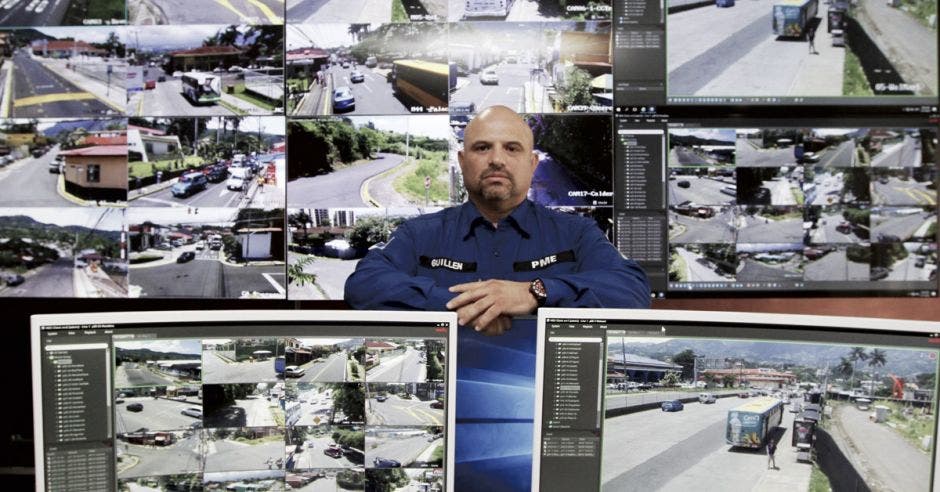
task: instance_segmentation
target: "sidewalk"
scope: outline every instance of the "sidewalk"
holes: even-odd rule
[[[223,91],[222,96],[222,101],[229,109],[233,108],[245,115],[273,115],[281,114],[257,106],[232,95],[228,94]]]
[[[113,280],[100,268],[93,269],[90,266],[79,269],[75,269],[73,276],[73,284],[75,297],[82,298],[123,298],[127,297],[127,290]]]
[[[66,65],[70,63],[71,59],[50,59],[34,56],[34,60],[71,82],[83,90],[90,93],[116,111],[122,114],[126,112],[126,90],[117,84],[126,71],[113,62],[115,69],[111,77],[113,82],[109,88],[107,84],[79,73],[71,69],[67,69]]]

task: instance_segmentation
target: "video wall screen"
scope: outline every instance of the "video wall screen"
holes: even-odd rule
[[[0,14],[0,213],[11,241],[0,243],[0,297],[176,297],[341,300],[343,283],[369,249],[383,244],[399,222],[466,201],[458,158],[468,121],[485,108],[501,104],[521,113],[533,131],[539,163],[528,199],[559,210],[593,217],[613,244],[648,269],[656,296],[759,292],[930,295],[936,292],[937,70],[935,4],[913,1],[880,5],[812,2],[747,5],[731,1],[635,3],[600,0],[289,0],[232,0],[223,7],[207,0],[48,2],[38,0],[4,5]],[[838,113],[845,108],[845,120],[813,120],[813,115]],[[65,231],[87,228],[70,241]]]

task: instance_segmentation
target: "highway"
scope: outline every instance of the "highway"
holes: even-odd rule
[[[177,197],[172,194],[171,187],[131,200],[128,206],[139,207],[194,207],[237,208],[241,203],[245,195],[241,190],[231,190],[227,189],[225,180],[217,183],[208,183],[206,189],[184,197]]]
[[[116,111],[92,94],[81,89],[62,76],[48,69],[23,50],[17,50],[13,56],[13,92],[12,117],[31,118],[74,117],[87,117],[115,115]]]
[[[236,113],[220,104],[195,105],[183,95],[180,78],[170,76],[166,76],[166,81],[157,83],[154,89],[134,92],[130,94],[127,106],[127,114],[135,116],[236,116]]]
[[[403,353],[396,350],[394,353],[384,353],[379,356],[379,363],[368,370],[366,374],[366,381],[371,382],[425,382],[427,375],[427,367],[422,358],[423,352],[417,350],[410,346],[405,346]]]
[[[301,178],[288,182],[287,187],[287,197],[288,207],[295,208],[329,208],[352,207],[373,207],[373,204],[364,202],[362,196],[362,189],[367,180],[390,170],[401,164],[404,158],[400,155],[379,153],[376,158],[366,163],[348,167],[331,173],[313,177]]]
[[[467,76],[467,83],[451,95],[451,102],[473,102],[476,106],[476,112],[491,106],[504,105],[521,113],[526,111],[525,92],[525,83],[530,82],[531,70],[539,68],[537,64],[527,63],[499,63],[492,67],[498,78],[498,84],[482,84],[480,80],[480,73],[472,73]],[[545,106],[542,110],[548,112],[553,111],[547,98],[545,98]]]
[[[367,399],[366,404],[368,425],[444,425],[444,410],[431,408],[433,400],[423,401],[416,398],[410,399],[403,399],[395,394],[388,394],[386,401],[379,401],[373,396]]]
[[[200,418],[188,416],[181,413],[184,409],[192,407],[201,408],[201,404],[193,396],[191,400],[179,400],[166,398],[138,397],[128,397],[123,403],[115,404],[115,430],[117,434],[132,432],[141,428],[147,428],[152,431],[183,430],[189,429],[194,422],[201,422]],[[126,406],[135,403],[143,404],[143,410],[138,412],[128,411]]]
[[[224,25],[261,24],[283,24],[284,1],[275,0],[142,0],[142,4],[155,7],[150,9],[135,9],[130,11],[144,11],[148,13],[129,19],[130,25],[220,24]],[[160,12],[154,16],[151,11]]]
[[[287,23],[388,23],[391,19],[392,8],[390,2],[379,0],[287,0]]]

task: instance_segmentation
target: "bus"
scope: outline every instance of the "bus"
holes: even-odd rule
[[[726,442],[735,447],[758,448],[762,447],[765,441],[776,427],[781,423],[783,414],[783,403],[780,399],[773,397],[762,397],[743,404],[728,411],[726,433]]]
[[[817,14],[818,6],[818,0],[781,0],[773,5],[772,25],[774,34],[783,37],[801,38],[806,35],[806,31],[810,24]]]
[[[422,107],[421,111],[446,111],[448,99],[448,88],[450,71],[447,64],[416,60],[398,60],[393,63],[393,71],[391,75],[392,88],[394,93],[406,100],[408,104]]]
[[[183,74],[181,78],[182,92],[188,99],[195,104],[213,104],[217,102],[221,99],[221,78],[213,74],[196,72],[188,72]]]

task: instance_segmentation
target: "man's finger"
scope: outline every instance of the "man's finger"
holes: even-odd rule
[[[486,295],[487,293],[485,289],[466,290],[452,299],[446,304],[446,308],[450,310],[459,309],[465,305],[476,301]]]
[[[483,284],[483,280],[478,281],[458,284],[451,286],[448,290],[451,292],[463,292],[479,287]]]
[[[496,322],[501,314],[500,310],[494,302],[474,320],[475,330],[480,331],[484,328],[489,327],[491,323]],[[502,326],[498,332],[502,333]]]
[[[486,297],[477,300],[464,306],[456,311],[458,315],[458,323],[465,326],[473,326],[475,327],[479,325],[477,318],[487,310],[494,302],[493,300]]]

